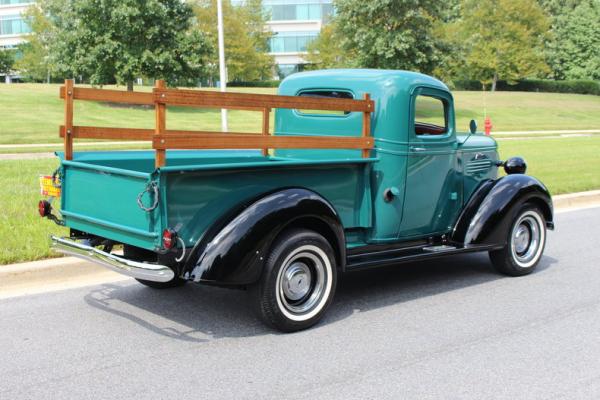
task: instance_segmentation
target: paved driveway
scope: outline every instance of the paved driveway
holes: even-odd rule
[[[0,300],[0,399],[41,398],[81,399],[90,398],[115,399],[149,398],[180,399],[258,398],[263,399],[428,399],[489,399],[600,398],[600,208],[558,214],[556,223],[558,231],[551,233],[546,254],[537,273],[523,278],[503,278],[492,271],[486,255],[475,254],[416,265],[405,265],[346,276],[325,321],[309,331],[284,335],[268,330],[251,314],[245,292],[192,285],[177,289],[159,292],[129,281],[9,299]]]

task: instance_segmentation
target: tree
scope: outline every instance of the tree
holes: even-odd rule
[[[248,0],[241,4],[233,6],[229,0],[223,0],[223,9],[225,54],[227,72],[229,81],[252,81],[270,79],[273,69],[273,58],[269,54],[269,40],[272,33],[264,28],[268,19],[263,10],[261,0]],[[206,33],[213,48],[217,49],[217,9],[216,0],[196,0],[194,9],[198,22],[198,29]],[[218,79],[218,54],[215,50],[211,57],[211,64],[215,66],[211,76],[213,80]]]
[[[0,50],[0,74],[7,75],[13,70],[14,60],[14,55],[12,50]]]
[[[500,79],[511,81],[547,73],[549,69],[544,61],[543,49],[549,27],[549,20],[540,6],[533,0],[464,0],[461,4],[461,18],[452,23],[448,27],[449,36],[453,39],[461,57],[457,57],[453,66],[456,71],[466,77],[478,80],[485,85],[491,83],[493,91],[496,87],[496,82]]]
[[[142,77],[166,79],[172,85],[196,84],[206,73],[208,55],[212,50],[204,34],[198,30],[192,30],[193,14],[191,7],[179,0],[40,0],[41,11],[48,16],[53,26],[52,38],[48,42],[50,61],[57,73],[66,76],[84,76],[93,84],[102,84],[114,82],[127,84],[129,90],[133,90],[134,78]]]
[[[352,65],[352,51],[344,49],[341,44],[342,40],[334,22],[332,22],[321,29],[318,37],[307,45],[307,54],[305,59],[309,64],[311,68],[319,68],[324,69],[346,67]]]
[[[354,51],[354,64],[361,67],[417,70],[426,73],[431,73],[438,62],[439,56],[433,31],[433,27],[444,13],[446,2],[435,0],[337,0],[336,5],[337,14],[335,20],[338,27],[343,48],[347,51]]]
[[[545,9],[551,14],[552,26],[551,30],[552,35],[546,46],[546,59],[552,71],[552,76],[556,79],[600,79],[600,0],[547,0],[542,2]]]
[[[31,29],[31,33],[27,35],[27,40],[17,47],[23,56],[15,63],[15,68],[24,76],[30,80],[37,81],[41,81],[49,79],[52,72],[52,67],[49,63],[49,54],[48,50],[49,44],[55,29],[48,16],[43,13],[40,7],[33,6],[28,8],[24,15],[27,19]]]

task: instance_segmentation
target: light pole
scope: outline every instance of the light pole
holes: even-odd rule
[[[226,69],[224,49],[223,17],[222,4],[222,0],[217,0],[218,35],[219,60],[220,82],[220,91],[225,93],[226,89]],[[221,124],[223,133],[228,131],[227,116],[227,109],[221,109]]]

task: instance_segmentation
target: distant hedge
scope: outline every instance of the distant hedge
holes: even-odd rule
[[[523,80],[519,81],[515,84],[510,84],[505,81],[497,81],[497,91],[512,91],[535,92],[543,92],[566,93],[583,94],[600,95],[600,81],[586,80],[567,80],[563,81],[547,80]],[[481,90],[482,86],[479,81],[469,80],[456,80],[451,83],[455,90]]]
[[[269,80],[267,81],[239,81],[229,82],[228,81],[227,86],[232,87],[278,87],[281,81],[275,80]]]

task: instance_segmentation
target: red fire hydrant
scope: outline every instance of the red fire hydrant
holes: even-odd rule
[[[486,117],[484,123],[484,128],[485,134],[486,136],[490,136],[493,125],[492,124],[490,117]]]

